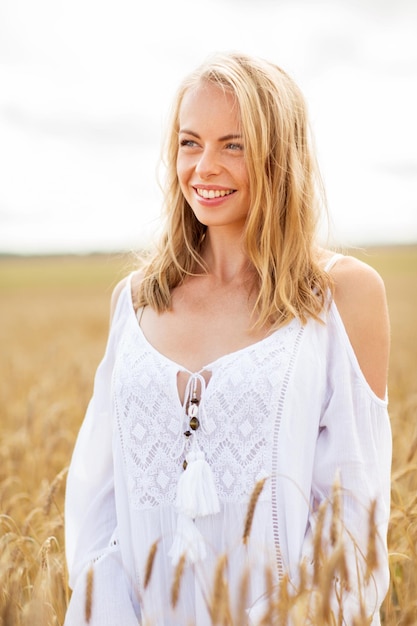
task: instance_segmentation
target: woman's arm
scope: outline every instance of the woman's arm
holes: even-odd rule
[[[387,408],[386,393],[389,347],[389,325],[384,286],[378,274],[366,265],[346,256],[338,262],[332,272],[335,286],[334,303],[329,313],[329,335],[327,364],[327,395],[320,422],[320,428],[316,446],[313,475],[310,525],[303,551],[309,562],[317,569],[317,542],[313,535],[318,529],[318,508],[328,503],[321,535],[323,551],[327,558],[336,548],[343,546],[349,578],[348,584],[340,584],[341,572],[335,572],[332,605],[337,617],[339,609],[337,597],[342,598],[344,623],[349,624],[357,617],[362,607],[375,625],[379,624],[379,608],[387,592],[389,577],[388,556],[386,542],[390,503],[391,431]],[[339,540],[332,537],[332,519],[336,513],[341,519]],[[340,501],[340,514],[331,504]],[[335,496],[335,480],[341,484]]]
[[[111,380],[116,350],[120,310],[118,300],[124,285],[120,283],[116,288],[112,298],[112,321],[106,350],[95,376],[94,391],[76,442],[68,474],[65,509],[65,526],[66,552],[70,586],[73,590],[71,601],[66,616],[65,626],[79,626],[86,623],[87,589],[87,576],[92,582],[90,626],[102,626],[137,625],[138,621],[120,552],[117,532],[118,522],[116,510],[114,487],[113,424],[111,390]]]

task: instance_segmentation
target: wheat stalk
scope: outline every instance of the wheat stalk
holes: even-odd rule
[[[248,505],[245,520],[243,536],[243,542],[246,546],[250,534],[254,515],[257,502],[265,484],[267,478],[263,478],[256,483],[251,495]]]
[[[378,555],[376,543],[377,539],[377,529],[375,517],[376,515],[376,502],[377,501],[373,500],[369,512],[369,522],[368,541],[367,550],[366,561],[365,584],[368,584],[372,574],[378,567]]]
[[[148,555],[145,568],[144,583],[144,588],[146,589],[149,583],[152,573],[155,557],[157,552],[158,544],[159,540],[156,540],[151,546]]]
[[[227,555],[225,554],[219,557],[217,561],[214,579],[213,589],[211,601],[209,609],[213,626],[220,624],[231,624],[231,620],[229,602],[229,595],[227,582],[224,574],[227,564]]]
[[[171,589],[171,604],[174,609],[178,602],[181,582],[185,567],[186,559],[185,554],[182,554],[177,564],[175,569],[173,583]]]
[[[52,537],[48,537],[44,543],[41,550],[41,569],[43,570],[47,570],[48,566],[48,555],[51,549]]]
[[[322,548],[323,532],[325,517],[327,509],[327,502],[323,501],[319,507],[313,541],[313,584],[317,586],[320,580],[321,565],[322,559]]]
[[[335,546],[339,541],[341,535],[342,521],[342,487],[340,477],[340,471],[337,471],[332,487],[332,515],[330,527],[330,542],[332,546]]]
[[[250,571],[248,567],[246,567],[241,578],[239,588],[238,599],[238,603],[236,615],[236,620],[235,620],[237,624],[243,624],[246,619],[246,611],[249,592],[250,576]]]
[[[88,624],[90,622],[92,613],[93,596],[94,586],[94,570],[92,565],[87,572],[86,583],[86,589],[85,612],[85,620]]]
[[[277,614],[277,624],[281,626],[285,626],[288,622],[288,617],[291,604],[290,600],[289,589],[289,577],[286,572],[281,579],[279,585],[278,593]]]
[[[338,547],[331,553],[322,567],[320,585],[320,598],[321,598],[319,615],[320,619],[319,624],[333,624],[335,618],[332,610],[331,599],[336,592],[335,588],[337,583],[337,579],[336,572],[345,573],[345,553],[343,544],[339,543]],[[343,581],[341,581],[338,600],[339,608],[339,614],[343,613]]]
[[[56,476],[52,482],[48,491],[43,507],[43,511],[46,516],[50,514],[51,505],[54,502],[57,491],[63,480],[68,472],[68,466],[60,471]]]

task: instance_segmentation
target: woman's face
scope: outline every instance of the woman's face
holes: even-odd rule
[[[209,82],[203,82],[185,93],[179,112],[179,141],[177,157],[177,173],[182,192],[199,222],[209,227],[231,227],[242,229],[250,207],[249,180],[246,163],[238,104],[234,95]]]

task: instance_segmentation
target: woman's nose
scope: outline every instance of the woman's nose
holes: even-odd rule
[[[217,152],[213,149],[209,148],[204,148],[200,154],[196,166],[196,172],[202,177],[208,177],[218,173],[220,169],[220,165]]]

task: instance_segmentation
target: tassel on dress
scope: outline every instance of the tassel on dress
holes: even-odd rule
[[[201,517],[220,512],[219,501],[215,486],[213,473],[205,458],[204,452],[200,450],[191,450],[186,458],[187,465],[178,482],[176,499],[175,504],[179,511],[192,518]]]
[[[220,505],[213,474],[203,451],[199,448],[196,437],[193,435],[190,447],[185,459],[184,470],[178,481],[175,505],[178,512],[177,526],[172,547],[168,553],[175,567],[184,553],[189,562],[193,563],[202,560],[206,557],[206,547],[204,539],[194,521],[197,518],[215,514],[220,511]],[[187,413],[190,418],[190,427],[194,432],[200,426],[197,417],[199,403],[196,397],[196,379],[190,382],[189,391],[194,384],[194,388]],[[192,433],[188,429],[184,434],[188,440]],[[198,374],[194,377],[201,379],[202,375]],[[202,389],[205,382],[203,378]]]

